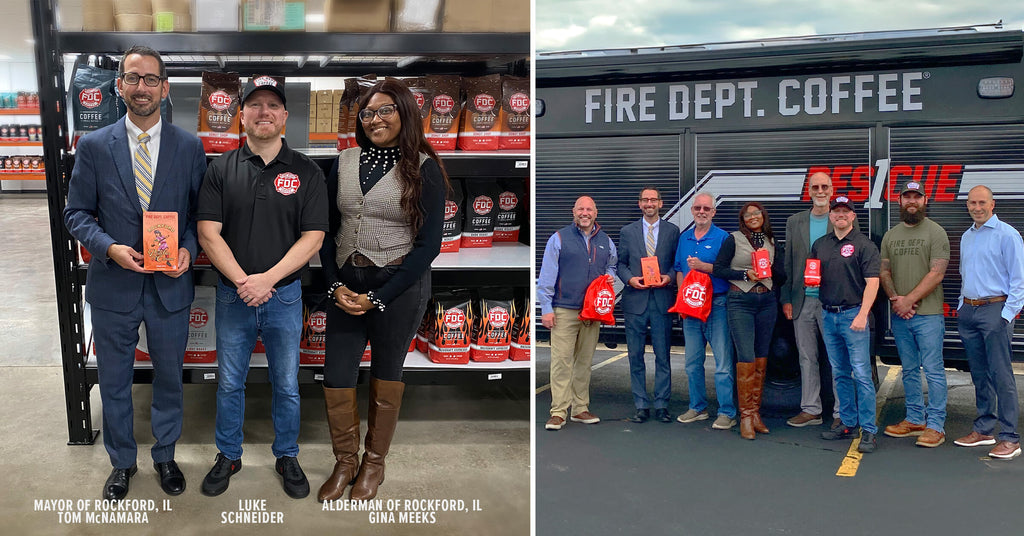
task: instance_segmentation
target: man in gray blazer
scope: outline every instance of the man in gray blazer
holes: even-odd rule
[[[632,392],[637,413],[629,420],[636,423],[645,422],[650,416],[651,403],[646,388],[646,369],[644,360],[646,336],[649,330],[655,356],[654,417],[661,422],[670,423],[668,405],[671,392],[670,344],[672,314],[667,312],[673,302],[674,259],[679,230],[674,224],[660,219],[659,214],[663,204],[659,191],[652,187],[645,187],[640,192],[639,205],[644,217],[621,228],[618,250],[617,274],[624,284],[620,303],[624,316]],[[659,282],[645,285],[641,258],[655,257],[661,274]]]
[[[822,424],[821,381],[818,357],[819,342],[822,331],[822,308],[818,296],[818,287],[805,288],[803,276],[805,263],[812,245],[816,239],[833,231],[829,216],[829,203],[833,193],[831,177],[823,172],[813,173],[808,182],[808,188],[813,208],[791,215],[787,220],[786,226],[785,271],[789,276],[780,289],[780,299],[785,317],[793,322],[801,372],[801,413],[787,420],[788,425],[796,427]],[[838,404],[834,404],[833,426],[839,424]],[[854,228],[859,230],[859,226],[855,221]],[[835,395],[834,380],[832,387]],[[826,359],[825,366],[829,366]]]

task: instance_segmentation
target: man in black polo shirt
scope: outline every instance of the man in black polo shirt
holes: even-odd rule
[[[871,306],[878,292],[880,260],[879,250],[869,238],[854,228],[855,214],[849,198],[839,196],[830,205],[830,218],[835,230],[813,243],[810,257],[821,260],[821,284],[819,295],[823,310],[823,337],[831,366],[834,373],[842,426],[822,433],[823,440],[856,438],[858,424],[862,429],[858,450],[865,453],[874,451],[876,446],[875,391],[871,372],[869,318]]]
[[[302,319],[301,274],[310,258],[318,252],[328,226],[328,206],[325,180],[321,169],[306,156],[291,150],[280,136],[287,117],[283,81],[266,75],[250,79],[241,98],[240,118],[248,138],[243,147],[220,156],[209,165],[199,197],[197,220],[199,241],[219,273],[215,321],[219,372],[215,439],[219,451],[214,465],[202,483],[202,493],[213,497],[227,490],[230,476],[241,469],[245,383],[252,351],[258,334],[264,343],[273,392],[272,415],[275,438],[272,448],[285,492],[294,499],[308,496],[309,484],[297,461],[300,407],[297,377]]]

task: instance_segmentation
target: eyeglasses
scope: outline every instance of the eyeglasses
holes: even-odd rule
[[[758,210],[754,210],[756,211],[751,211],[744,214],[743,213],[743,218],[746,219],[750,219],[756,217],[758,217],[762,215],[762,211]]]
[[[696,206],[692,206],[692,210],[696,212],[710,212],[714,210],[714,207],[708,206],[698,206],[694,205]]]
[[[358,116],[359,119],[364,122],[368,122],[372,121],[375,115],[385,121],[397,112],[397,104],[387,104],[382,106],[381,106],[376,110],[364,109],[359,111]]]
[[[640,201],[644,203],[655,203],[661,200],[659,199],[661,198],[641,198]]]
[[[136,73],[126,72],[121,75],[121,78],[124,83],[128,85],[138,85],[141,79],[148,87],[156,87],[160,85],[161,81],[166,80],[166,77],[162,77],[154,74],[149,74],[142,76]]]

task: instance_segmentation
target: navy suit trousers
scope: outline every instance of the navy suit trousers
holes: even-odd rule
[[[148,347],[153,368],[151,423],[155,443],[150,452],[155,463],[173,460],[175,443],[181,434],[183,405],[182,386],[182,365],[188,334],[189,306],[174,312],[165,309],[157,293],[153,278],[166,276],[162,274],[147,275],[141,297],[134,308],[127,312],[113,312],[92,306],[91,313],[98,368],[99,384],[103,418],[102,428],[104,444],[114,468],[127,468],[136,463],[137,446],[134,438],[132,388],[134,372],[135,350],[138,340],[140,323],[145,322]]]

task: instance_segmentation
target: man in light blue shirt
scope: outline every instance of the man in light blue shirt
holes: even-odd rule
[[[994,202],[992,190],[979,184],[969,191],[967,206],[974,223],[962,236],[960,244],[961,259],[960,272],[962,283],[958,307],[958,329],[965,348],[976,393],[977,416],[970,434],[955,441],[956,445],[964,447],[995,445],[988,456],[999,459],[1011,459],[1021,454],[1019,435],[1016,431],[1019,410],[1016,386],[1011,363],[1014,320],[1024,304],[1024,241],[1018,231],[994,215]],[[997,444],[994,432],[997,420],[1000,426]]]

